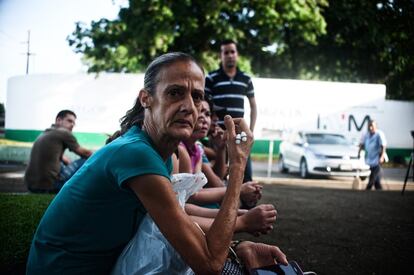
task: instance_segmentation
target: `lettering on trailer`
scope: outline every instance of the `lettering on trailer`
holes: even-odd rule
[[[353,115],[349,115],[348,122],[348,131],[351,131],[352,122],[357,130],[360,131],[364,127],[365,123],[369,124],[368,123],[370,119],[370,116],[368,115],[365,116],[362,122],[359,127],[354,116]]]
[[[327,130],[328,128],[331,130],[341,131],[346,131],[346,125],[345,114],[341,114],[341,120],[343,120],[343,122],[339,121],[333,116],[322,117],[318,114],[316,123],[316,127],[318,130],[321,129]],[[361,123],[359,124],[355,115],[351,114],[348,117],[347,124],[348,132],[352,132],[353,128],[358,132],[360,132],[365,126],[369,121],[371,119],[370,115],[365,115],[363,118]]]

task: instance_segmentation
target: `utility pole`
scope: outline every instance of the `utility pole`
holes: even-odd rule
[[[27,58],[26,67],[26,74],[30,73],[29,72],[29,60],[31,55],[34,55],[34,53],[30,52],[30,30],[28,30],[28,37],[26,42],[23,42],[27,44],[27,50],[26,54]]]

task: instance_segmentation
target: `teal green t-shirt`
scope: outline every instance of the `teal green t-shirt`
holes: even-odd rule
[[[122,249],[133,236],[146,211],[142,204],[132,190],[125,186],[126,180],[140,175],[153,174],[163,176],[169,179],[172,168],[171,157],[165,162],[153,147],[152,142],[146,133],[135,127],[133,127],[123,135],[93,154],[78,171],[64,186],[49,206],[41,220],[34,237],[30,251],[27,266],[27,274],[102,274],[109,273]]]

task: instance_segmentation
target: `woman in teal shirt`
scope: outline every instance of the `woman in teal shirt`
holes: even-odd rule
[[[204,94],[204,71],[191,56],[181,53],[169,53],[156,58],[148,67],[144,79],[144,84],[133,107],[122,120],[120,136],[92,155],[78,172],[67,182],[46,211],[36,231],[30,251],[27,266],[27,274],[105,274],[109,273],[122,249],[132,237],[144,215],[148,212],[167,239],[196,274],[207,274],[220,273],[228,253],[228,248],[232,239],[237,214],[238,202],[245,164],[251,148],[253,136],[244,120],[225,117],[227,139],[230,167],[228,188],[218,215],[208,232],[204,234],[181,208],[177,201],[171,185],[169,176],[172,168],[171,157],[181,140],[187,139],[191,135],[198,116]],[[275,257],[281,262],[286,264],[286,257],[276,246],[243,242],[237,247],[237,252],[250,268],[273,262]],[[236,135],[245,132],[248,138],[236,143]]]

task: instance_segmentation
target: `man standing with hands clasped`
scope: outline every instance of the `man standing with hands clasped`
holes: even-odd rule
[[[384,133],[380,130],[377,129],[377,126],[375,121],[371,119],[368,123],[368,131],[362,137],[359,148],[358,157],[360,154],[361,150],[365,150],[365,161],[370,167],[371,172],[368,184],[366,188],[367,190],[371,189],[374,184],[376,190],[382,189],[381,182],[381,175],[382,173],[381,164],[387,161],[386,150],[385,152],[386,145],[386,141]]]
[[[250,105],[250,129],[253,133],[257,117],[257,108],[254,93],[253,85],[250,77],[237,68],[238,55],[237,46],[233,40],[225,40],[221,43],[220,50],[220,59],[221,61],[220,68],[209,73],[206,78],[205,87],[206,94],[210,94],[212,96],[216,113],[219,118],[218,124],[222,127],[224,127],[224,115],[230,115],[234,118],[243,118],[244,114],[244,98],[247,97]],[[251,160],[249,156],[246,166],[244,177],[244,182],[252,181],[252,173]]]

